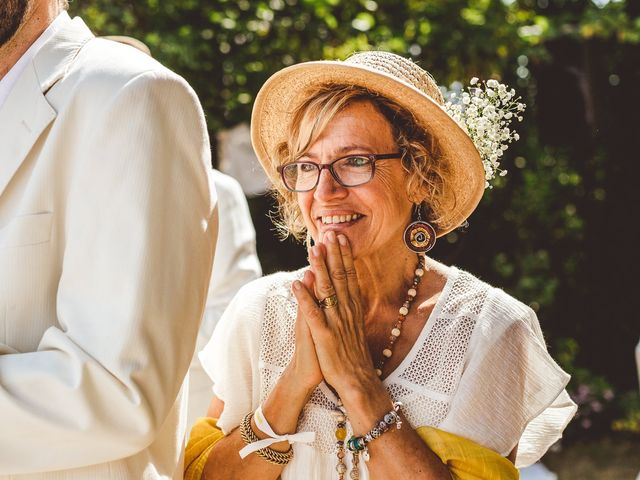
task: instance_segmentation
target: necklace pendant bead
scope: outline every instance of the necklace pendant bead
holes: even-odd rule
[[[393,328],[391,332],[391,334],[395,337],[399,337],[401,333],[401,330],[398,328]]]
[[[409,297],[415,297],[417,293],[416,289],[414,288],[410,288],[407,293]]]
[[[343,475],[342,474],[346,473],[347,469],[347,467],[344,463],[340,463],[336,465],[336,470],[339,474]]]
[[[341,423],[345,421],[346,420],[346,416],[345,415],[342,411],[338,409],[335,409],[331,412],[336,422]]]
[[[399,313],[404,316],[406,316],[408,313],[408,308],[406,306],[402,306],[399,310]]]
[[[415,275],[418,277],[422,277],[424,274],[424,270],[421,268],[417,268],[415,271]]]
[[[387,349],[384,349],[382,353],[384,357],[388,358],[392,356],[392,351],[390,349],[386,348]]]
[[[381,377],[382,375],[382,370],[378,368],[375,369],[375,370],[378,377]]]

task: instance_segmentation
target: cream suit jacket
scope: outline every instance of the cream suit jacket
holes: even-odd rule
[[[217,229],[214,192],[208,176],[210,153],[204,118],[196,96],[184,80],[131,47],[95,38],[81,20],[68,18],[26,68],[0,111],[0,479],[136,479],[181,478],[186,406],[183,383],[192,355],[207,293]]]

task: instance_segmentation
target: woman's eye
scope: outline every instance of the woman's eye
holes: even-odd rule
[[[298,165],[301,172],[306,173],[313,172],[315,169],[315,165],[306,163],[302,163]]]
[[[345,164],[350,167],[365,167],[369,165],[370,161],[367,157],[363,157],[356,156],[352,157],[349,157],[345,159]]]

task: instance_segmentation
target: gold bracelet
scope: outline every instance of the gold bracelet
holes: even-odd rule
[[[275,465],[285,465],[289,463],[293,456],[293,451],[291,445],[286,452],[280,452],[268,447],[263,448],[254,452],[259,456],[268,462]],[[240,435],[246,445],[256,442],[260,440],[251,427],[251,420],[253,416],[253,412],[249,412],[244,418],[240,425]]]

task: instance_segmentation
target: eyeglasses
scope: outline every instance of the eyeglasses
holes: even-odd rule
[[[326,164],[321,164],[305,161],[295,161],[277,167],[285,187],[292,192],[305,192],[313,190],[318,184],[321,172],[327,168],[338,184],[345,187],[354,187],[367,183],[374,177],[376,162],[380,160],[397,159],[402,158],[402,152],[385,154],[360,154],[344,156]]]

